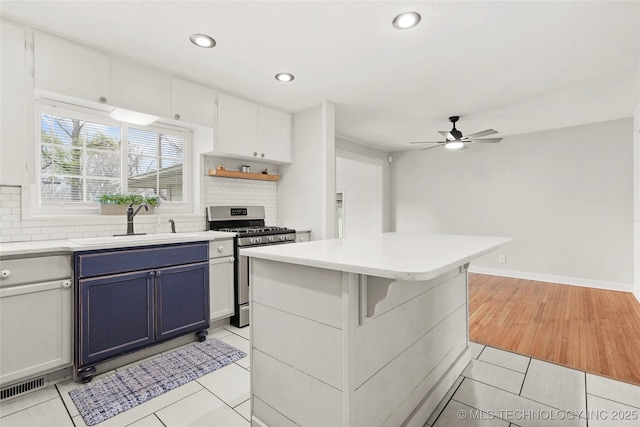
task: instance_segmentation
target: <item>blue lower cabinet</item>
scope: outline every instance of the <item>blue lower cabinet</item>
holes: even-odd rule
[[[158,313],[155,334],[156,340],[160,341],[198,329],[207,328],[209,324],[209,266],[208,262],[163,269],[156,272],[155,294],[156,298],[156,308]]]
[[[90,381],[94,373],[96,364],[135,350],[188,333],[195,332],[201,341],[205,339],[209,325],[209,277],[208,242],[192,244],[149,247],[143,252],[139,249],[81,252],[76,255],[75,267],[80,276],[76,278],[76,366],[78,377],[84,382]],[[96,277],[82,277],[83,274],[117,270],[118,261],[128,259],[127,268],[140,270],[125,273],[100,275]],[[180,265],[169,266],[177,261]],[[159,267],[150,269],[151,264]]]
[[[81,353],[80,365],[94,363],[154,342],[154,320],[155,316],[153,279],[150,272],[133,273],[80,280],[79,284],[82,300],[79,322],[81,327],[80,345]]]

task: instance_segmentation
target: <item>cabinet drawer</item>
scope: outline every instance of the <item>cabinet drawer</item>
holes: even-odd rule
[[[233,239],[227,240],[221,240],[211,241],[209,250],[210,258],[216,258],[234,256],[234,248]]]
[[[208,260],[208,242],[203,242],[182,244],[174,244],[167,246],[158,245],[132,249],[86,252],[78,253],[76,260],[77,268],[76,274],[78,278],[91,277],[165,267],[200,262]]]
[[[0,287],[4,287],[31,283],[52,281],[60,279],[68,279],[71,275],[71,263],[69,255],[56,255],[54,256],[48,256],[16,259],[0,260],[0,269],[10,272],[9,277],[0,278]]]

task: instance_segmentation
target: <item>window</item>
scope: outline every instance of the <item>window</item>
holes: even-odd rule
[[[92,114],[43,105],[39,113],[40,138],[39,155],[40,206],[47,210],[73,207],[94,206],[97,199],[102,193],[133,193],[158,196],[162,204],[186,207],[187,192],[185,186],[184,163],[188,132],[155,126],[134,126],[113,120],[98,113]]]

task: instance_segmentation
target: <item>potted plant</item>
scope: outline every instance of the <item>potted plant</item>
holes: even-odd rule
[[[149,210],[147,211],[143,209],[138,213],[143,214],[154,214],[154,208],[159,204],[159,198],[156,196],[147,196],[139,194],[106,193],[98,196],[97,201],[100,203],[99,208],[99,213],[102,215],[115,215],[126,214],[127,209],[130,204],[139,205],[143,203],[147,204]]]

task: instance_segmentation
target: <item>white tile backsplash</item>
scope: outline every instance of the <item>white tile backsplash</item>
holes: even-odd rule
[[[91,217],[90,221],[83,220],[81,224],[73,225],[70,219],[60,219],[57,225],[55,219],[22,221],[21,188],[16,186],[0,186],[0,243],[51,240],[62,240],[72,238],[101,237],[126,232],[126,218],[122,217],[117,219],[112,216],[99,216]],[[191,232],[205,230],[204,212],[202,215],[183,217],[179,215],[161,215],[161,225],[160,232],[165,233],[172,231],[167,220],[172,217],[176,219],[176,228],[178,232]],[[157,216],[150,219],[144,218],[136,219],[135,231],[151,234],[157,233]]]
[[[254,206],[256,205],[265,207],[265,220],[267,225],[277,225],[277,182],[271,181],[261,181],[207,176],[206,175],[204,187],[204,200],[205,206],[222,205],[245,205]]]

